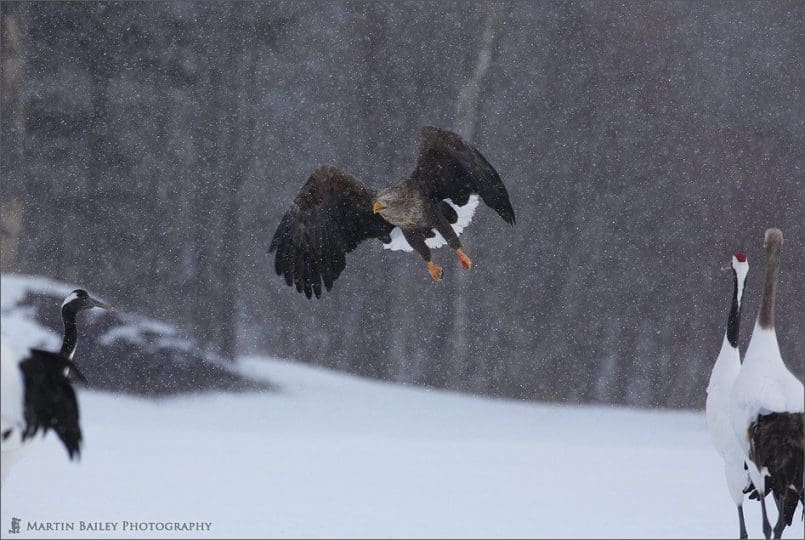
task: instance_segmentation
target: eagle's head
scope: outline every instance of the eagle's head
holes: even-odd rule
[[[408,202],[402,192],[397,186],[381,190],[375,199],[372,209],[375,214],[379,214],[388,221],[394,223],[398,221],[405,221],[408,213]]]
[[[399,202],[400,196],[393,188],[388,188],[380,191],[377,196],[373,204],[373,213],[381,213],[395,206]]]

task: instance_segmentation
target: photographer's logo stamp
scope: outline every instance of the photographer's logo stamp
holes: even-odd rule
[[[212,532],[213,522],[195,521],[85,521],[81,520],[75,521],[26,521],[24,525],[20,517],[11,517],[11,526],[7,534],[20,534],[24,526],[25,531],[66,531],[89,532],[114,532],[118,531],[131,532],[156,532],[189,533]]]

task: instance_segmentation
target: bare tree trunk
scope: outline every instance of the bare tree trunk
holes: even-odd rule
[[[19,267],[16,254],[20,239],[22,227],[22,222],[24,206],[20,198],[15,197],[0,206],[0,270],[4,272],[11,271],[19,272]]]
[[[2,138],[6,143],[0,151],[0,159],[6,171],[20,170],[19,165],[24,158],[21,144],[11,145],[7,141],[20,137],[24,127],[23,107],[20,106],[20,88],[24,81],[25,69],[25,57],[23,47],[23,33],[25,22],[25,14],[17,5],[10,8],[7,4],[3,9],[2,32],[0,46],[4,52],[2,60],[2,80],[0,84],[2,95],[0,102],[0,115],[3,119]],[[2,179],[2,197],[0,197],[0,270],[19,272],[21,268],[18,253],[24,221],[25,204],[21,197],[24,191],[18,188],[9,190],[8,172],[4,172]]]
[[[473,138],[476,126],[480,99],[481,83],[491,63],[492,52],[497,40],[495,30],[501,14],[494,7],[490,7],[489,12],[485,18],[483,34],[481,38],[481,45],[472,76],[465,84],[459,93],[456,114],[458,130],[464,139],[469,141]]]
[[[253,112],[247,109],[251,104],[249,97],[253,88],[256,69],[256,53],[246,46],[249,37],[254,34],[253,27],[244,15],[243,4],[236,4],[228,14],[229,26],[235,28],[237,38],[229,45],[226,53],[228,78],[227,84],[230,95],[224,124],[226,128],[224,147],[227,177],[221,180],[222,198],[224,205],[221,246],[217,255],[221,296],[219,302],[221,320],[219,332],[219,348],[223,357],[233,361],[237,353],[238,309],[240,266],[241,192],[246,176],[251,169],[252,144],[255,126]]]
[[[210,59],[204,73],[204,86],[208,88],[208,94],[202,91],[200,96],[202,115],[196,123],[197,132],[194,137],[198,144],[200,170],[194,185],[192,197],[192,217],[194,258],[190,286],[191,296],[186,300],[187,319],[192,321],[195,335],[212,351],[221,356],[225,356],[221,331],[228,317],[225,295],[219,274],[220,238],[224,233],[221,226],[226,208],[221,208],[222,202],[227,200],[220,185],[228,183],[228,176],[226,147],[233,132],[229,113],[233,96],[229,95],[231,82],[227,76],[233,69],[226,54],[228,40],[205,43],[202,49],[206,57]],[[219,5],[211,5],[205,11],[201,28],[215,35],[221,32],[231,18]]]
[[[501,10],[495,6],[489,6],[485,21],[480,47],[472,75],[460,91],[457,102],[456,121],[459,134],[467,141],[471,143],[475,132],[480,104],[481,85],[484,77],[491,63],[492,54],[498,38],[496,29],[501,18]],[[468,370],[469,352],[467,332],[468,321],[467,316],[468,311],[466,290],[468,279],[466,272],[460,270],[455,276],[454,301],[452,333],[453,345],[452,349],[451,370],[448,379],[448,385],[453,388],[466,388],[468,381]]]

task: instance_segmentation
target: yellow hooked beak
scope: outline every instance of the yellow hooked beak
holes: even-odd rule
[[[378,201],[373,204],[373,213],[377,214],[378,213],[383,210],[387,208],[386,204],[380,201]]]

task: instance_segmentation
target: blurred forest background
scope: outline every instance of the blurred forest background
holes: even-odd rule
[[[0,3],[2,22],[2,271],[40,274],[81,284],[119,306],[173,321],[224,358],[253,352],[288,357],[384,379],[525,399],[699,408],[725,326],[733,280],[718,269],[736,249],[747,250],[751,263],[741,342],[746,344],[756,314],[764,265],[763,231],[777,225],[785,233],[776,329],[791,370],[803,378],[805,291],[803,287],[803,51],[804,3],[682,2],[46,2]],[[426,123],[456,130],[478,147],[503,176],[518,216],[512,229],[484,206],[462,240],[477,266],[465,273],[448,250],[435,252],[446,271],[442,284],[432,283],[419,256],[383,250],[379,242],[361,246],[348,257],[346,272],[322,301],[308,300],[275,276],[268,246],[276,225],[312,169],[330,162],[377,188],[397,182],[414,166],[420,129]]]

